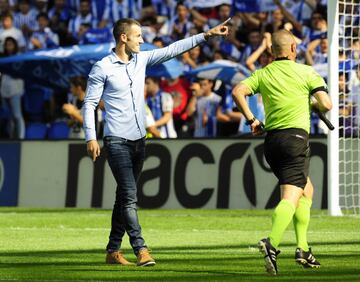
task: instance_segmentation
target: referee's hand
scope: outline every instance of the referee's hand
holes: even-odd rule
[[[264,132],[263,126],[264,126],[262,122],[256,119],[255,120],[250,126],[251,126],[251,131],[253,136],[258,136],[263,134]]]

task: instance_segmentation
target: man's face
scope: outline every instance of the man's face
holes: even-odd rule
[[[48,28],[48,19],[44,17],[39,17],[38,22],[40,29],[42,29],[42,30],[46,28],[47,26]]]
[[[320,29],[321,25],[322,17],[320,14],[314,13],[311,18],[311,24],[314,29]]]
[[[210,80],[206,80],[207,79],[203,80],[200,80],[199,82],[200,86],[203,91],[203,92],[205,95],[211,93],[213,84],[212,83]]]
[[[55,7],[59,8],[63,8],[65,5],[65,0],[55,0],[54,5]]]
[[[25,2],[21,2],[20,4],[19,2],[19,9],[21,13],[26,14],[28,13],[30,9],[30,5],[29,4]]]
[[[320,44],[320,48],[322,53],[326,53],[328,49],[328,40],[326,39],[321,39]]]
[[[252,46],[256,46],[259,45],[260,41],[261,41],[261,37],[259,32],[255,31],[254,31],[250,33],[248,37],[249,42]]]
[[[80,5],[79,10],[81,15],[84,16],[88,15],[90,12],[90,7],[88,2],[81,2]]]
[[[73,85],[75,84],[70,83],[70,91],[74,96],[78,97],[80,96],[79,93],[80,92],[79,89],[82,89],[78,86]]]
[[[231,7],[228,5],[222,5],[219,10],[219,16],[222,20],[223,19],[230,17]]]
[[[145,81],[146,88],[147,92],[148,93],[153,96],[154,95],[157,93],[158,86],[151,78],[147,78]]]
[[[5,16],[2,20],[3,28],[8,29],[12,27],[13,25],[13,21],[11,17],[6,16],[6,18]]]
[[[186,6],[182,5],[179,5],[177,8],[177,14],[180,20],[183,20],[187,19],[188,14],[188,10],[187,10]]]
[[[126,39],[125,45],[126,43],[126,50],[132,53],[139,53],[140,51],[140,46],[143,42],[144,43],[142,36],[141,27],[137,25],[133,24],[134,25],[131,25],[127,34],[126,35],[127,41]]]

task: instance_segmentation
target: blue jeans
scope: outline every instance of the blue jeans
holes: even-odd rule
[[[107,159],[117,184],[115,203],[112,214],[112,224],[109,238],[109,242],[106,249],[110,252],[119,250],[125,230],[129,237],[130,243],[136,256],[141,248],[146,247],[145,242],[141,234],[141,228],[138,220],[137,209],[137,189],[136,184],[143,166],[145,155],[145,138],[133,141],[118,137],[106,136],[104,139],[104,145],[107,151]]]
[[[25,137],[25,124],[24,119],[22,114],[21,103],[21,97],[22,96],[18,95],[10,98],[2,98],[5,103],[9,108],[13,119],[15,120],[16,132],[15,138],[20,139],[24,139]],[[11,138],[13,137],[11,124],[8,124],[8,128],[7,129]]]

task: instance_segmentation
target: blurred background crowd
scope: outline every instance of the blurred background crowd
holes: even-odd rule
[[[182,69],[179,75],[160,76],[155,73],[146,78],[147,126],[149,137],[164,138],[213,137],[238,136],[249,134],[249,128],[233,103],[231,93],[233,85],[257,69],[264,67],[272,61],[271,48],[271,34],[279,29],[285,28],[293,32],[298,44],[298,62],[310,65],[327,80],[328,43],[327,34],[327,0],[187,0],[183,1],[167,0],[0,0],[0,53],[2,57],[19,56],[25,52],[78,45],[80,49],[90,44],[102,44],[113,43],[112,24],[119,19],[129,17],[137,19],[142,25],[144,42],[163,48],[175,41],[204,31],[230,18],[231,32],[227,39],[217,38],[197,47],[177,58]],[[68,89],[52,88],[23,77],[14,77],[4,71],[1,75],[0,138],[11,139],[52,139],[83,138],[81,107],[86,87],[87,73],[68,78]],[[357,135],[359,126],[357,109],[360,102],[360,72],[358,64],[360,56],[360,5],[340,5],[340,32],[346,38],[340,43],[339,60],[342,71],[339,76],[339,111],[342,136]],[[248,98],[252,110],[259,120],[264,120],[264,113],[260,94]],[[326,134],[326,129],[314,113],[311,118],[311,134]],[[99,139],[102,133],[104,112],[101,103],[96,113]],[[229,67],[235,72],[230,74]]]

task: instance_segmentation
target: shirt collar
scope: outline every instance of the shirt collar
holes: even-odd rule
[[[287,57],[279,57],[275,58],[275,61],[287,60],[291,60]]]
[[[110,57],[111,63],[114,63],[112,64],[119,62],[117,63],[123,64],[127,64],[121,60],[116,54],[115,52],[115,48],[113,48],[111,52]],[[130,60],[129,61],[129,62],[133,60],[134,60],[135,54],[132,53],[132,56]]]

